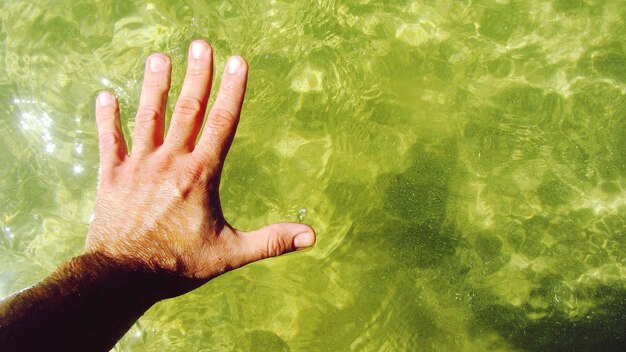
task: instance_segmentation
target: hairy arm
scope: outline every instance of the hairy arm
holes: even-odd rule
[[[215,102],[205,119],[213,72],[212,48],[205,41],[195,41],[190,45],[187,72],[168,132],[163,132],[171,69],[169,57],[156,53],[148,58],[135,126],[131,154],[127,151],[120,123],[118,102],[111,92],[102,92],[96,97],[96,123],[98,128],[100,163],[97,198],[87,237],[84,254],[65,263],[47,279],[0,302],[0,351],[40,351],[57,350],[108,351],[140,316],[159,300],[183,294],[228,271],[255,261],[312,246],[315,242],[315,233],[308,225],[280,222],[248,233],[234,228],[224,219],[218,193],[223,164],[236,130],[247,84],[247,64],[241,57],[231,57],[226,66]]]
[[[122,263],[106,256],[95,254],[86,254],[72,259],[63,264],[51,275],[39,283],[15,294],[0,302],[0,351],[37,351],[46,349],[70,351],[108,351],[139,317],[155,303],[166,285],[165,276],[143,270],[128,262]]]

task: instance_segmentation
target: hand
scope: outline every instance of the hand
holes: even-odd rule
[[[85,253],[66,262],[41,282],[0,301],[0,351],[43,350],[52,347],[58,350],[108,351],[141,315],[159,300],[182,294],[227,271],[257,260],[311,246],[316,242],[312,228],[301,224],[279,223],[251,232],[239,231],[230,226],[223,217],[218,192],[222,167],[236,129],[247,82],[247,65],[241,57],[230,57],[214,105],[208,115],[202,135],[196,143],[204,118],[212,77],[212,50],[205,41],[197,41],[191,44],[187,71],[179,100],[176,105],[168,133],[164,138],[164,116],[170,78],[170,59],[162,54],[151,55],[147,62],[133,139],[132,153],[128,155],[121,128],[117,101],[111,92],[102,92],[97,96],[96,113],[100,152],[100,171],[96,204],[87,238]]]
[[[114,95],[105,91],[98,95],[96,105],[96,118],[99,140],[100,170],[96,203],[86,242],[86,252],[100,254],[119,262],[129,262],[151,271],[173,274],[179,278],[195,280],[201,284],[227,271],[254,261],[311,246],[315,243],[315,233],[308,225],[290,223],[279,223],[250,232],[237,231],[223,218],[218,191],[223,164],[237,128],[247,82],[247,63],[237,55],[228,60],[215,103],[208,114],[204,129],[197,143],[195,143],[203,122],[212,81],[213,65],[212,49],[205,41],[195,41],[190,45],[187,71],[181,93],[176,105],[168,132],[164,138],[164,123],[171,68],[170,59],[162,54],[153,54],[147,60],[130,155],[128,155],[121,128],[118,105]]]

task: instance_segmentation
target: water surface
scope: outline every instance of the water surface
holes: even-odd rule
[[[302,221],[315,227],[319,236],[315,249],[258,263],[223,276],[183,297],[163,302],[151,309],[118,344],[117,351],[418,351],[473,351],[624,350],[626,345],[626,190],[626,8],[622,0],[488,1],[392,1],[388,0],[314,1],[119,1],[63,0],[30,2],[9,0],[0,4],[0,267],[0,297],[41,280],[62,261],[81,252],[93,203],[98,159],[92,104],[97,90],[114,89],[120,100],[125,133],[132,133],[144,58],[156,50],[171,55],[174,66],[170,110],[180,89],[188,42],[201,37],[213,44],[218,68],[231,53],[245,56],[251,65],[248,97],[239,130],[225,168],[221,193],[226,216],[237,228],[252,229],[274,221]]]

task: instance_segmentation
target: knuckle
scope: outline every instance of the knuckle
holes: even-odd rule
[[[210,68],[205,64],[206,65],[200,64],[194,64],[190,66],[189,66],[186,72],[186,80],[200,82],[204,79],[202,78],[205,77],[209,74],[210,70]]]
[[[282,254],[283,253],[287,252],[289,247],[284,239],[279,234],[275,233],[270,235],[267,242],[264,255],[266,257],[274,257]]]
[[[126,165],[127,171],[126,175],[131,177],[131,179],[135,179],[144,176],[145,174],[142,161],[140,160],[135,160],[131,158],[130,162],[127,166]]]
[[[159,153],[156,164],[157,166],[157,170],[159,173],[163,173],[167,172],[172,169],[176,159],[175,155],[172,153],[162,152],[164,153]]]
[[[144,123],[154,122],[160,119],[160,115],[156,109],[152,107],[148,107],[147,106],[143,107],[140,107],[136,115],[135,121],[139,124]]]
[[[194,117],[198,115],[202,108],[202,104],[197,98],[189,96],[184,96],[179,98],[176,105],[175,110],[175,114],[184,117]]]
[[[211,157],[210,154],[205,151],[203,152],[197,151],[199,152],[194,151],[194,153],[190,154],[189,167],[200,172],[201,176],[200,180],[206,182],[213,179],[219,173],[220,167],[219,163],[216,159]]]
[[[187,163],[189,169],[196,171],[204,171],[207,169],[207,165],[204,161],[199,158],[197,158],[194,154],[190,154]]]
[[[167,83],[163,77],[157,74],[152,74],[145,83],[144,86],[147,91],[156,95],[163,94],[163,91],[165,91],[167,87]]]
[[[118,134],[114,132],[106,132],[99,135],[99,148],[102,153],[108,153],[114,150],[120,143],[120,138]]]
[[[98,124],[108,124],[115,121],[116,117],[114,109],[111,109],[107,108],[107,110],[99,112],[96,116],[96,117]]]
[[[178,175],[177,181],[177,185],[182,194],[185,195],[190,191],[196,188],[201,184],[205,183],[206,179],[206,173],[204,169],[197,166],[193,164],[188,164],[184,167],[183,167]]]
[[[236,121],[237,118],[235,114],[229,110],[223,107],[215,107],[211,113],[209,117],[209,121],[213,126],[222,127],[227,127],[233,125]]]
[[[98,192],[106,192],[111,189],[117,180],[118,176],[116,169],[113,168],[100,166],[98,170],[98,177],[97,182],[98,186]]]

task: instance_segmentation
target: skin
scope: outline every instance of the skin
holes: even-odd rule
[[[159,53],[152,54],[146,61],[144,79],[132,142],[132,152],[128,153],[121,127],[117,100],[112,93],[105,91],[97,95],[95,112],[98,131],[100,163],[97,198],[86,241],[84,254],[68,261],[43,281],[0,302],[0,350],[23,351],[54,350],[79,350],[108,351],[144,312],[160,300],[183,294],[228,271],[258,260],[309,247],[315,244],[315,233],[309,226],[295,223],[278,223],[250,232],[237,230],[224,219],[218,193],[222,168],[237,127],[246,89],[248,65],[241,57],[231,57],[225,68],[215,103],[206,115],[213,73],[213,53],[209,43],[199,40],[190,44],[187,73],[166,135],[164,126],[166,101],[170,85],[171,63],[168,57]]]

